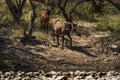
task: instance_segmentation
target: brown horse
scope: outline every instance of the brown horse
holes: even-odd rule
[[[53,24],[53,42],[55,42],[55,38],[54,38],[56,34],[57,38],[57,43],[59,46],[59,36],[62,36],[62,49],[64,49],[64,36],[67,35],[70,40],[70,45],[69,46],[71,49],[72,45],[72,39],[70,35],[70,34],[72,30],[73,29],[76,33],[77,26],[78,25],[70,22],[63,23],[60,19],[57,19]]]
[[[50,10],[48,9],[44,10],[43,9],[40,13],[40,20],[42,28],[42,29],[46,30],[47,35],[48,33],[48,27],[50,19]]]

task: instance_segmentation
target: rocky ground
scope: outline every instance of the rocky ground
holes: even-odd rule
[[[72,72],[74,71],[64,72],[58,71],[57,73],[56,71],[44,72],[43,70],[39,70],[35,72],[26,72],[22,71],[14,72],[13,71],[5,72],[0,71],[0,80],[120,80],[120,73],[118,72],[111,71],[107,72],[101,72],[91,71],[87,72],[83,71],[76,71]]]
[[[47,80],[49,77],[49,80],[67,80],[65,79],[72,80],[83,80],[81,79],[92,80],[96,79],[101,80],[116,80],[120,79],[119,75],[120,75],[118,72],[120,72],[120,56],[118,46],[114,44],[110,44],[112,49],[113,48],[118,49],[114,51],[107,49],[111,51],[105,51],[106,49],[103,51],[102,50],[104,46],[103,45],[101,49],[101,44],[97,43],[99,44],[93,45],[93,44],[102,37],[107,37],[111,33],[107,32],[96,31],[94,27],[97,26],[93,23],[89,23],[85,24],[80,23],[79,26],[81,26],[77,29],[84,29],[88,34],[85,33],[84,35],[78,36],[74,34],[72,34],[73,42],[73,47],[70,49],[65,47],[65,48],[63,51],[61,48],[61,44],[60,46],[56,46],[56,43],[54,43],[53,44],[51,35],[48,35],[49,41],[48,42],[39,40],[33,40],[31,43],[24,45],[18,40],[14,42],[11,39],[11,35],[7,36],[7,32],[2,33],[3,36],[0,37],[0,50],[1,56],[0,54],[1,61],[0,66],[0,70],[8,71],[11,70],[17,71],[20,70],[20,71],[21,72],[11,72],[13,73],[13,78],[17,78],[14,80],[21,80],[20,78],[27,78],[31,77],[31,79],[33,78],[33,80]],[[28,74],[26,73],[21,71],[37,71],[38,70],[43,70],[46,72],[54,70],[53,73],[48,75],[46,73],[32,72],[29,73],[32,74],[36,75],[36,78],[35,76],[33,77],[26,75],[22,76],[18,76],[19,74]],[[1,76],[1,80],[3,78],[5,78],[9,80],[9,76],[7,78],[6,73],[8,72],[4,73],[0,72]],[[10,66],[5,66],[3,65],[7,64]],[[55,71],[63,71],[61,72],[54,72]],[[8,63],[6,62],[10,62],[10,64]],[[64,73],[65,71],[65,75],[63,75]],[[110,76],[110,77],[107,76],[111,75]],[[5,62],[3,61],[6,60]],[[80,71],[75,71],[78,70]],[[8,75],[12,75],[10,74],[9,74]],[[91,79],[86,79],[89,78]],[[25,79],[24,79],[23,80],[27,80]]]

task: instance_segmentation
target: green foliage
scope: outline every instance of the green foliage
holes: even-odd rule
[[[109,30],[109,27],[113,29],[114,32],[119,31],[120,27],[119,28],[120,22],[119,23],[120,19],[120,15],[112,15],[114,16],[110,15],[105,15],[101,18],[100,22],[101,21],[98,25],[97,30],[101,30],[104,31]]]
[[[49,41],[47,40],[51,38],[46,34],[45,33],[45,32],[40,31],[42,32],[37,31],[33,34],[36,35],[38,40],[40,40]]]
[[[105,5],[102,10],[103,12],[102,11],[101,15],[106,15],[110,14],[111,15],[115,15],[120,13],[116,7],[109,3],[110,2],[105,1]],[[116,1],[117,1],[118,0],[116,0]]]
[[[109,16],[111,15],[108,15],[104,16],[101,20],[101,21],[98,25],[96,29],[97,30],[106,31],[110,30],[110,27],[112,29],[111,36],[108,38],[111,40],[120,40],[120,15],[115,15],[111,16],[113,15]]]
[[[94,15],[95,17],[95,15],[93,11],[93,5],[92,7],[91,3],[86,3],[79,5],[76,9],[73,15],[73,16],[75,19],[79,19],[87,21],[95,21]]]
[[[90,34],[88,29],[81,29],[77,31],[78,33],[78,34],[82,35],[89,36]]]

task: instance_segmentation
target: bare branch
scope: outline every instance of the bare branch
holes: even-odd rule
[[[86,0],[82,0],[78,2],[74,5],[74,6],[70,12],[69,18],[70,17],[71,19],[71,16],[75,9],[78,5],[84,2],[86,2]]]
[[[18,9],[19,8],[19,4],[18,0],[14,0],[16,1],[16,5]]]
[[[63,5],[64,10],[67,4],[68,0],[65,0],[64,4]]]
[[[114,1],[110,0],[105,0],[109,2],[114,6],[120,11],[120,6],[117,5]]]
[[[8,7],[10,12],[14,15],[17,14],[14,12],[18,9],[17,8],[11,0],[5,0],[6,3]]]
[[[58,7],[61,8],[62,8],[61,5],[62,0],[59,0],[58,3]]]
[[[21,3],[20,8],[22,8],[26,2],[26,0],[23,0]]]

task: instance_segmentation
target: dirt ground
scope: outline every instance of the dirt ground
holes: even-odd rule
[[[97,48],[98,47],[94,46],[90,45],[101,37],[105,37],[109,35],[111,33],[107,32],[95,31],[94,28],[96,25],[93,23],[89,23],[85,24],[83,23],[79,23],[79,26],[83,26],[89,33],[89,35],[85,36],[86,35],[77,36],[77,35],[73,33],[72,36],[73,41],[73,45],[71,49],[65,47],[65,50],[61,49],[61,44],[60,46],[56,46],[57,44],[52,42],[52,37],[50,38],[48,43],[41,42],[37,41],[35,45],[35,42],[34,42],[30,44],[24,45],[22,43],[18,42],[11,42],[8,40],[7,39],[3,41],[4,43],[1,42],[4,46],[1,47],[1,53],[6,54],[10,54],[14,64],[15,64],[14,68],[16,69],[14,70],[22,70],[31,71],[41,69],[47,71],[54,70],[59,71],[57,70],[67,71],[71,70],[74,71],[78,70],[83,71],[89,71],[93,70],[98,71],[111,71],[109,70],[119,71],[120,73],[120,56],[119,52],[107,53],[98,53]],[[52,35],[47,35],[50,36]]]

